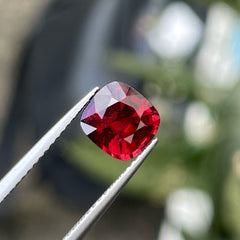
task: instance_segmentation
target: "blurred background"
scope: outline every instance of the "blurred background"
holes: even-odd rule
[[[235,240],[240,239],[240,102],[240,2],[236,0],[221,1],[209,0],[190,0],[184,1],[154,0],[0,0],[0,178],[4,175],[25,152],[69,109],[94,86],[102,86],[112,80],[126,82],[141,92],[155,105],[161,116],[161,123],[158,133],[159,143],[144,164],[109,210],[85,238],[89,240],[101,239],[108,240],[136,239],[141,240]],[[71,227],[116,177],[130,164],[113,159],[96,147],[83,134],[79,125],[79,118],[76,118],[54,145],[23,181],[0,206],[0,240],[61,239]]]

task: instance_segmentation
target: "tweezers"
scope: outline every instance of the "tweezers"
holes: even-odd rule
[[[17,163],[0,181],[0,203],[4,200],[7,195],[12,191],[23,178],[33,167],[45,153],[76,116],[80,113],[99,89],[98,87],[95,87],[72,108],[38,141]],[[144,161],[156,144],[158,140],[155,137],[150,143],[144,150],[125,170],[100,197],[89,209],[67,234],[62,240],[71,240],[82,239],[87,232],[93,225],[104,213],[119,194],[121,190],[127,183],[138,169]]]

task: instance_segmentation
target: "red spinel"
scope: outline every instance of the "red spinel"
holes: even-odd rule
[[[123,160],[128,160],[140,154],[153,138],[157,131],[160,123],[160,117],[154,106],[143,96],[130,86],[120,82],[111,82],[99,90],[91,100],[83,112],[81,118],[81,125],[84,132],[90,139],[104,151],[114,157]]]

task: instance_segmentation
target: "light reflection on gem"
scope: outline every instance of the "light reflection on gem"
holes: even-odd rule
[[[86,135],[87,135],[91,133],[96,130],[96,128],[87,124],[86,124],[82,122],[80,123],[83,130]]]

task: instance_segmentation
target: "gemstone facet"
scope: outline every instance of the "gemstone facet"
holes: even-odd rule
[[[90,101],[84,110],[81,117],[81,126],[85,134],[98,146],[104,151],[112,156],[121,160],[128,160],[140,154],[153,138],[157,132],[160,122],[160,117],[154,106],[143,96],[133,88],[124,83],[118,82],[111,82],[100,89]]]

